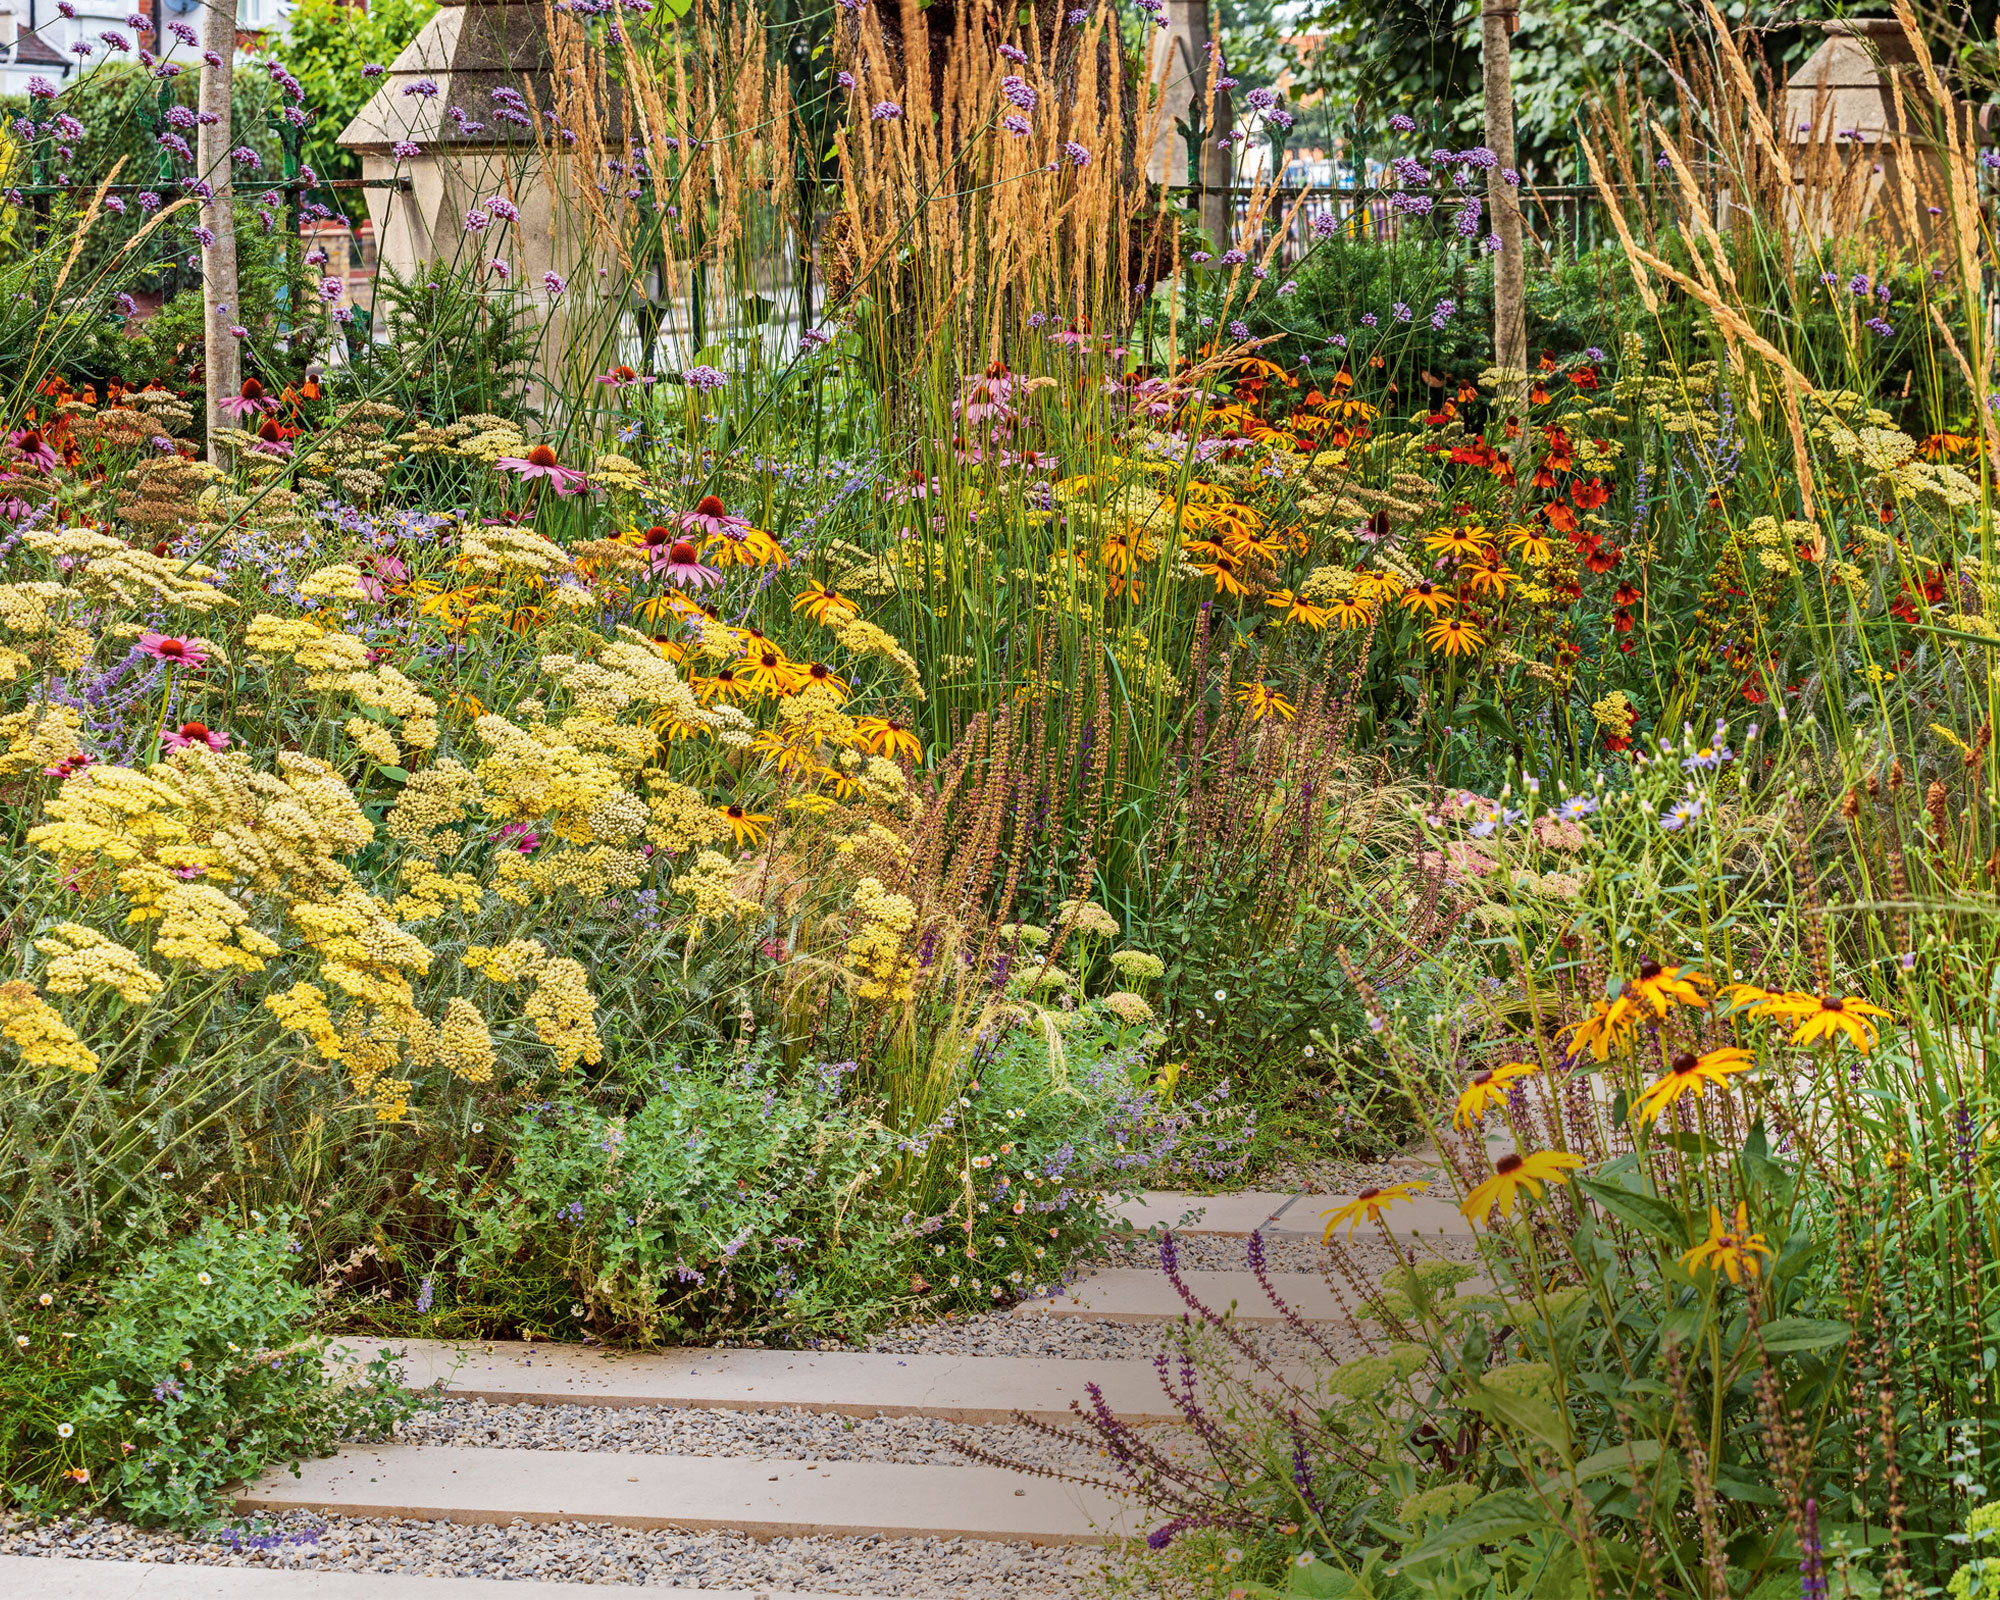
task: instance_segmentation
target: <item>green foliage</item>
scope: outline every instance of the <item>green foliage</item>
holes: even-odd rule
[[[145,1248],[120,1269],[105,1265],[102,1278],[63,1280],[32,1303],[11,1307],[0,1368],[0,1476],[16,1506],[34,1512],[110,1512],[140,1522],[196,1527],[216,1515],[227,1486],[302,1455],[328,1454],[341,1438],[382,1433],[416,1408],[387,1352],[338,1378],[328,1373],[326,1340],[309,1332],[317,1298],[298,1278],[297,1244],[285,1220],[251,1218],[239,1229],[214,1216],[174,1242]]]
[[[368,63],[388,67],[436,10],[435,0],[376,0],[364,7],[333,0],[300,0],[288,13],[285,31],[274,52],[301,85],[315,118],[302,144],[302,160],[324,178],[351,178],[361,176],[359,157],[334,142],[384,80],[364,77],[360,69]],[[349,202],[358,216],[359,203]]]
[[[537,327],[520,289],[500,285],[495,293],[482,266],[437,262],[420,280],[404,278],[386,262],[375,280],[374,339],[365,339],[359,326],[349,332],[349,355],[357,361],[355,381],[385,402],[440,424],[478,413],[526,421],[536,415],[524,388],[546,331]]]

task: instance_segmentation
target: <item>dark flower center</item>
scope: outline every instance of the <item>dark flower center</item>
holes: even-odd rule
[[[188,722],[181,725],[178,731],[179,735],[186,739],[204,741],[209,737],[210,731],[205,725],[198,722]]]
[[[642,535],[643,542],[646,546],[651,547],[669,543],[674,537],[670,530],[662,526],[655,525],[647,528]]]
[[[1496,1174],[1504,1176],[1511,1174],[1521,1169],[1524,1165],[1523,1157],[1516,1153],[1511,1153],[1497,1160],[1495,1167]]]
[[[260,439],[268,443],[282,441],[282,431],[276,421],[269,417],[265,417],[258,427],[257,434]]]
[[[157,647],[160,655],[164,657],[183,657],[187,652],[186,646],[183,641],[173,638],[163,638]]]
[[[726,510],[721,500],[717,496],[709,495],[703,497],[695,508],[695,514],[704,517],[714,518],[726,515]]]
[[[1654,961],[1648,961],[1643,963],[1640,969],[1639,976],[1642,981],[1651,981],[1658,978],[1662,971],[1661,965]]]
[[[622,382],[631,382],[637,377],[633,369],[625,365],[619,365],[614,370],[614,376]]]
[[[1380,1195],[1382,1191],[1378,1188],[1371,1187],[1361,1190],[1357,1196],[1357,1201],[1368,1201]]]
[[[1697,1059],[1693,1054],[1683,1053],[1674,1058],[1670,1065],[1670,1070],[1677,1075],[1684,1075],[1692,1073],[1696,1070],[1698,1064]]]
[[[241,385],[240,397],[245,400],[257,400],[263,398],[265,393],[264,389],[260,382],[254,378],[246,378]]]
[[[831,675],[829,668],[822,664],[814,663],[809,669],[809,676],[817,680],[823,680]]]
[[[669,550],[669,560],[676,564],[696,564],[698,553],[694,544],[686,540],[676,540]]]
[[[774,670],[779,664],[779,658],[775,653],[766,651],[760,656],[760,665],[767,670]]]
[[[1822,1010],[1839,1013],[1844,1010],[1843,1002],[1837,998],[1823,998],[1820,1003]]]
[[[23,433],[19,441],[19,449],[30,454],[43,450],[43,439],[37,430],[30,429]]]
[[[731,804],[726,810],[727,817],[731,820],[742,820],[745,814],[740,805]]]
[[[537,445],[529,451],[527,458],[532,465],[544,468],[552,468],[558,466],[558,458],[552,449],[545,445]]]
[[[1476,1086],[1486,1084],[1492,1081],[1495,1075],[1492,1070],[1488,1069],[1477,1073],[1471,1082]]]

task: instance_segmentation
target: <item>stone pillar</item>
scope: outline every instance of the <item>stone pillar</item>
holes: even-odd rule
[[[1154,32],[1149,60],[1150,81],[1161,86],[1163,107],[1145,170],[1149,181],[1178,188],[1190,184],[1188,148],[1177,122],[1188,123],[1204,113],[1210,70],[1210,0],[1168,0],[1169,28]],[[1228,195],[1234,167],[1230,152],[1219,148],[1216,141],[1234,125],[1228,92],[1217,93],[1204,134],[1199,181],[1211,191],[1203,196],[1200,224],[1218,250],[1228,248],[1234,213]]]

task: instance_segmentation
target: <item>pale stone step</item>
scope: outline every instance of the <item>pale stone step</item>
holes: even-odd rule
[[[1284,1210],[1295,1199],[1291,1192],[1251,1192],[1206,1196],[1170,1191],[1147,1191],[1140,1200],[1123,1203],[1114,1208],[1117,1215],[1134,1229],[1166,1228],[1181,1233],[1244,1236],[1256,1231]],[[1182,1219],[1192,1211],[1201,1215],[1184,1225]]]
[[[385,1347],[401,1351],[406,1384],[421,1389],[440,1381],[444,1395],[510,1404],[583,1404],[606,1407],[664,1406],[754,1410],[786,1407],[858,1417],[921,1416],[972,1424],[1008,1422],[1017,1410],[1048,1421],[1070,1421],[1070,1400],[1090,1404],[1084,1385],[1096,1382],[1114,1411],[1135,1425],[1173,1419],[1150,1360],[1077,1360],[831,1351],[672,1349],[654,1353],[619,1353],[588,1346],[494,1341],[470,1344],[417,1340],[392,1342]],[[350,1359],[368,1360],[379,1347],[375,1341],[345,1343]]]
[[[1397,1235],[1472,1237],[1477,1230],[1449,1197],[1440,1197],[1438,1191],[1450,1192],[1442,1183],[1433,1183],[1432,1191],[1397,1203],[1384,1211],[1382,1221]],[[1327,1227],[1326,1213],[1350,1203],[1357,1197],[1350,1194],[1298,1196],[1261,1231],[1273,1236],[1322,1235]],[[1353,1231],[1354,1238],[1380,1238],[1379,1224],[1364,1219]],[[1345,1239],[1350,1231],[1344,1222],[1337,1237]]]
[[[260,1566],[218,1567],[179,1563],[0,1556],[0,1594],[11,1600],[583,1600],[587,1595],[602,1598],[607,1586],[522,1579],[445,1578],[357,1571],[292,1571]],[[734,1600],[857,1600],[856,1596],[763,1587],[721,1589],[646,1585],[655,1594],[699,1594]]]
[[[1156,1269],[1108,1269],[1088,1274],[1064,1293],[1023,1303],[1016,1315],[1052,1314],[1118,1322],[1176,1321],[1190,1309],[1163,1272]],[[1187,1271],[1181,1280],[1205,1306],[1221,1314],[1236,1304],[1238,1321],[1250,1324],[1281,1323],[1285,1321],[1250,1271]],[[1295,1272],[1271,1272],[1268,1280],[1287,1304],[1310,1321],[1345,1321],[1349,1306],[1319,1274]]]
[[[646,1529],[729,1530],[757,1539],[815,1536],[1002,1540],[1040,1544],[1105,1543],[1130,1531],[1131,1515],[1124,1502],[1108,1493],[995,1468],[838,1461],[809,1466],[795,1460],[393,1445],[348,1447],[335,1457],[301,1463],[299,1478],[281,1467],[269,1470],[236,1497],[239,1513],[308,1510],[352,1516],[393,1516],[476,1524],[587,1522]]]

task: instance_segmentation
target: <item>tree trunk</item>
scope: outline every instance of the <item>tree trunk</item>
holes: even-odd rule
[[[1484,0],[1482,15],[1482,48],[1485,142],[1498,159],[1493,181],[1489,185],[1493,230],[1501,245],[1494,266],[1494,366],[1525,374],[1528,359],[1525,323],[1525,269],[1522,216],[1517,186],[1499,175],[1516,169],[1517,159],[1511,77],[1511,33],[1519,21],[1518,0]],[[1518,408],[1519,399],[1509,399]]]
[[[221,409],[220,401],[238,396],[241,386],[240,344],[229,330],[239,317],[236,247],[233,217],[231,98],[238,0],[206,0],[202,42],[209,58],[202,70],[197,107],[203,119],[198,131],[197,166],[201,176],[212,188],[211,200],[200,212],[201,222],[214,236],[203,252],[204,353],[209,461],[221,467],[230,464],[216,433],[234,419]]]

